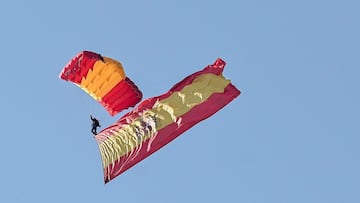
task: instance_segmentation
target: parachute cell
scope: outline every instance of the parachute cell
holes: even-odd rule
[[[121,111],[130,107],[134,107],[142,98],[142,93],[131,79],[126,76],[121,63],[111,58],[101,56],[100,54],[88,51],[83,51],[74,57],[64,68],[60,74],[61,79],[72,82],[81,88],[104,106],[112,117]]]
[[[240,95],[240,91],[221,75],[226,63],[218,58],[215,63],[206,67],[202,70],[190,75],[175,85],[165,94],[147,99],[142,102],[132,111],[125,115],[112,125],[99,133],[95,137],[98,144],[102,160],[105,184],[150,155],[176,138],[188,129],[203,120],[211,116]]]

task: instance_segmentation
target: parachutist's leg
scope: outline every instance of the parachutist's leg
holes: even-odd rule
[[[97,134],[96,129],[97,128],[92,128],[91,132],[95,135]]]

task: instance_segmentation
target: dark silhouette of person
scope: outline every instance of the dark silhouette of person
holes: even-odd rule
[[[90,117],[92,121],[92,127],[91,131],[95,136],[97,133],[97,128],[102,126],[100,124],[98,120],[99,119],[97,119],[91,115],[90,116]]]

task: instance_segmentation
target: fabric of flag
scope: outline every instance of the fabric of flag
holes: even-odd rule
[[[130,78],[127,77],[121,63],[115,60],[90,51],[82,51],[71,60],[64,68],[60,74],[60,78],[67,81],[70,81],[77,85],[105,107],[109,114],[113,116],[121,111],[130,107],[134,107],[142,98],[142,93]]]
[[[176,138],[185,131],[201,121],[211,116],[240,95],[240,92],[230,81],[223,77],[222,73],[226,63],[222,59],[217,59],[214,64],[206,67],[202,70],[190,75],[172,87],[169,91],[162,95],[144,100],[132,111],[126,114],[111,126],[103,130],[95,136],[98,144],[101,155],[104,174],[104,182],[108,182],[153,153]]]

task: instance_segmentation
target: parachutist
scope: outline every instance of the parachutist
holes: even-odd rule
[[[91,115],[90,116],[90,117],[92,121],[92,127],[91,132],[95,135],[97,135],[97,128],[102,126],[100,124],[99,122],[96,118]]]

